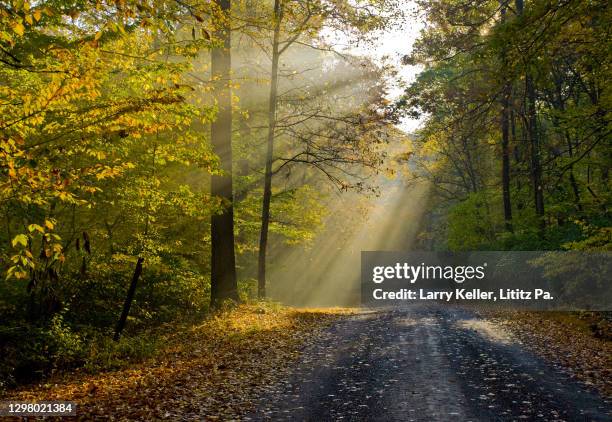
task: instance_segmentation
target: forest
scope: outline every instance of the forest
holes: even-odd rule
[[[605,0],[215,0],[13,0],[0,2],[0,267],[0,393],[66,371],[98,372],[118,369],[154,356],[167,333],[205,320],[240,303],[275,308],[275,304],[355,306],[354,296],[338,297],[338,286],[345,287],[342,268],[355,265],[346,250],[364,250],[365,240],[380,239],[376,246],[449,251],[498,250],[611,251],[610,170],[612,163],[612,8]],[[396,66],[356,52],[345,43],[373,46],[391,27],[400,29],[417,19],[424,23],[411,49]],[[399,66],[416,70],[414,80],[401,85],[401,95],[391,95]],[[391,222],[394,236],[410,237],[410,243],[388,244]],[[411,134],[400,129],[409,118],[421,122]],[[379,212],[384,223],[370,227],[364,222]],[[377,199],[400,190],[392,206]]]
[[[426,114],[426,122],[415,142],[417,176],[431,181],[438,191],[445,224],[436,224],[434,231],[442,229],[440,246],[458,250],[554,250],[559,249],[610,250],[610,188],[609,173],[611,161],[610,91],[608,87],[610,78],[610,7],[604,2],[567,1],[557,2],[483,2],[477,7],[468,2],[424,2],[423,9],[430,24],[405,62],[422,64],[424,69],[398,106],[413,115]]]

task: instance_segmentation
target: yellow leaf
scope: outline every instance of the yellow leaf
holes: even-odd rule
[[[40,225],[36,224],[31,224],[28,226],[28,230],[31,232],[37,231],[41,233],[44,233],[44,230]]]
[[[30,25],[34,24],[33,23],[33,19],[31,15],[26,15],[25,18],[26,22]]]
[[[96,33],[94,37],[94,40],[97,40],[95,41],[99,40],[102,35],[102,33],[103,32],[100,31],[96,32]]]
[[[23,234],[19,234],[13,239],[12,240],[12,246],[15,247],[18,245],[23,245],[21,246],[26,247],[28,243],[28,238],[27,236]]]
[[[24,28],[23,24],[15,22],[12,26],[13,31],[17,33],[18,35],[23,36],[24,34],[25,26]]]
[[[45,228],[46,226],[49,230],[53,230],[54,226],[53,222],[49,220],[45,220]]]
[[[37,22],[41,20],[42,14],[40,10],[36,10],[33,12],[33,16],[34,18]]]

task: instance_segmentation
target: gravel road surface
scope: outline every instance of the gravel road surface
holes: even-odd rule
[[[269,386],[256,412],[246,418],[252,420],[331,421],[487,421],[504,420],[573,421],[612,421],[612,404],[534,355],[497,327],[468,310],[439,305],[432,305],[390,310],[367,311],[340,321],[325,331],[319,341],[306,347],[290,378],[279,384]]]

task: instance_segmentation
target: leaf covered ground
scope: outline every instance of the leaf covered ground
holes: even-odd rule
[[[158,420],[163,419],[182,420],[225,420],[235,418],[251,410],[254,401],[265,386],[285,376],[303,347],[325,327],[350,311],[341,309],[294,309],[268,305],[242,305],[236,309],[211,317],[201,324],[178,330],[164,339],[165,345],[157,356],[139,365],[117,371],[91,375],[73,373],[55,377],[40,384],[15,391],[3,399],[31,401],[50,400],[68,400],[77,402],[79,419],[86,420],[103,417],[113,420]]]
[[[605,397],[612,398],[612,342],[609,336],[611,324],[605,316],[593,313],[587,314],[578,314],[567,312],[497,312],[489,316],[492,320],[510,331],[527,347],[554,364],[574,378],[596,389]]]

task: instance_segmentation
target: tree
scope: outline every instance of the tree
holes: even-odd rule
[[[270,216],[270,205],[272,193],[272,168],[274,141],[275,134],[278,82],[278,69],[280,54],[283,52],[279,50],[281,24],[283,12],[283,8],[281,0],[275,0],[274,4],[273,21],[272,58],[268,117],[268,129],[264,181],[263,199],[258,261],[258,298],[265,298],[266,294],[265,288],[266,284],[266,258],[268,238],[268,232]],[[291,45],[288,40],[283,50]]]
[[[213,150],[219,157],[219,169],[221,173],[213,175],[211,181],[211,194],[222,199],[223,210],[211,217],[211,303],[216,306],[227,300],[238,301],[235,254],[232,156],[232,105],[231,82],[231,35],[230,22],[231,0],[218,0],[217,4],[220,12],[215,37],[219,39],[220,45],[213,48],[211,56],[211,72],[215,87],[216,104],[218,109],[216,119],[211,125],[211,141]]]
[[[510,187],[510,151],[509,147],[510,123],[510,98],[512,89],[510,81],[504,81],[501,103],[502,108],[501,113],[501,134],[502,140],[501,144],[502,154],[502,185],[504,217],[506,230],[512,232],[512,211]],[[505,23],[507,12],[507,4],[502,0],[500,3],[501,24]],[[501,64],[503,68],[507,68],[507,52],[502,48]]]
[[[0,28],[3,66],[0,75],[2,82],[2,144],[1,165],[8,170],[2,184],[2,206],[7,215],[14,214],[16,218],[7,218],[6,224],[12,245],[8,261],[13,263],[7,268],[8,276],[20,279],[30,278],[30,292],[47,291],[50,284],[56,282],[60,270],[67,268],[66,255],[80,234],[77,225],[80,210],[92,209],[106,181],[120,179],[137,165],[126,158],[126,150],[151,141],[151,132],[166,137],[173,128],[183,133],[172,140],[178,145],[192,134],[187,127],[195,120],[209,120],[207,108],[199,109],[186,101],[192,89],[183,81],[183,74],[189,67],[188,57],[208,44],[199,39],[178,44],[176,36],[188,12],[174,1],[157,8],[139,4],[119,5],[113,2],[103,6],[104,14],[85,2],[66,7],[60,4],[29,5],[28,1],[9,6],[2,6]],[[26,233],[20,232],[25,222]]]
[[[609,222],[607,181],[609,155],[601,145],[610,135],[610,114],[603,109],[608,93],[602,82],[609,74],[609,57],[600,52],[609,46],[602,23],[610,12],[603,2],[551,4],[536,0],[525,5],[519,0],[511,6],[506,2],[483,1],[475,5],[445,1],[421,4],[430,24],[415,45],[415,50],[406,62],[421,63],[425,68],[397,106],[410,115],[426,115],[426,123],[414,141],[414,177],[432,180],[438,195],[438,205],[447,218],[447,239],[443,240],[444,247],[541,249],[571,247],[592,238],[601,239],[601,231],[594,227],[605,227]],[[587,206],[584,199],[589,186],[595,189]]]
[[[340,1],[327,4],[310,1],[289,1],[275,0],[272,17],[271,65],[268,113],[268,133],[267,133],[261,225],[258,259],[258,294],[261,299],[266,296],[266,258],[268,246],[268,232],[270,220],[270,206],[272,195],[272,183],[273,175],[280,170],[273,170],[274,148],[278,118],[277,114],[279,70],[280,56],[294,45],[325,51],[334,52],[334,46],[312,42],[318,37],[318,33],[325,25],[342,26],[358,36],[380,27],[385,20],[389,21],[393,18],[384,14],[390,10],[386,2],[371,2],[360,8],[355,8],[344,1]],[[300,152],[293,158],[285,161],[281,168],[289,162],[301,162],[317,166],[323,172],[325,166],[318,161],[313,150],[306,152]],[[344,161],[341,153],[333,159],[327,158],[329,164]],[[340,181],[327,173],[328,177],[335,183]],[[286,9],[289,13],[289,18],[283,21]],[[318,118],[323,116],[316,114],[310,117]],[[287,37],[281,40],[283,34]]]
[[[525,100],[526,124],[529,142],[530,162],[532,186],[534,197],[534,203],[536,214],[538,218],[540,230],[543,232],[546,224],[544,213],[544,187],[542,183],[541,154],[541,150],[536,111],[536,95],[530,60],[523,57],[525,69]],[[523,0],[516,0],[515,5],[518,16],[521,17],[524,12],[524,4]]]

